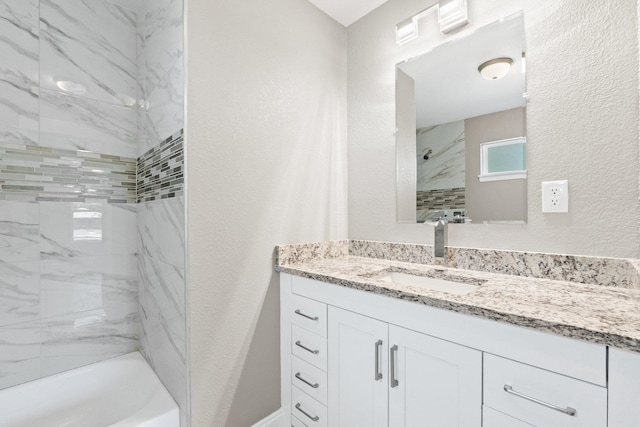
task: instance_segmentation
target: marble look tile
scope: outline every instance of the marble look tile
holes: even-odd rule
[[[60,148],[70,150],[86,150],[104,154],[135,158],[137,153],[136,142],[137,116],[136,109],[119,106],[86,98],[66,95],[61,93],[42,89],[40,93],[40,145],[48,147]]]
[[[417,137],[417,191],[465,187],[465,144],[464,121],[457,121],[418,130]],[[424,160],[423,156],[427,154],[428,150],[432,150],[428,160]]]
[[[137,312],[124,309],[119,311],[106,312],[102,310],[94,310],[42,320],[42,375],[46,376],[138,350],[138,319]]]
[[[567,255],[481,249],[448,247],[447,252],[448,267],[456,268],[522,276],[591,284],[629,288],[633,287],[635,271],[629,261],[625,259],[592,257]]]
[[[102,256],[67,258],[62,260],[41,260],[41,310],[42,318],[47,318],[92,310],[102,310],[107,313],[129,313],[137,311],[137,261],[135,255],[100,255]]]
[[[11,263],[7,263],[0,261],[0,326],[4,326],[13,324],[39,320],[40,314],[40,273],[39,262],[35,261],[29,262]]]
[[[11,201],[0,201],[0,260],[7,263],[25,261],[37,261],[39,258],[39,205],[36,203],[26,203]]]
[[[433,263],[433,246],[425,245],[370,241],[349,240],[349,255],[361,257],[375,258],[385,260],[424,264],[429,264]]]
[[[44,260],[52,259],[56,260],[73,259],[81,256],[114,254],[123,255],[135,255],[137,251],[136,232],[136,208],[131,205],[110,204],[103,202],[41,202],[40,226],[41,240],[40,250]]]
[[[148,137],[147,132],[147,123],[148,117],[145,103],[142,101],[140,107],[136,109],[137,121],[137,158],[141,157],[149,150],[154,147],[154,143],[152,143]],[[138,99],[142,99],[140,94]],[[155,143],[156,145],[159,141]]]
[[[52,0],[41,0],[40,17],[41,22],[40,67],[42,88],[59,91],[56,81],[65,80],[81,84],[85,89],[81,96],[120,105],[135,105],[136,99],[136,18],[134,13],[118,5],[102,0],[67,0],[63,3]]]
[[[138,12],[138,75],[141,79],[142,96],[145,100],[164,78],[183,53],[183,0],[144,0]]]
[[[138,219],[138,253],[170,265],[184,270],[185,262],[185,214],[184,197],[172,198],[137,204],[139,210]]]
[[[146,112],[146,116],[144,122],[145,129],[143,135],[145,139],[139,139],[138,150],[138,157],[157,145],[162,141],[175,134],[184,127],[184,108],[183,101],[184,97],[183,62],[182,54],[175,63],[168,73],[148,97],[144,109],[140,110]]]
[[[141,346],[145,355],[163,383],[182,409],[186,411],[187,393],[186,341],[185,298],[185,286],[184,271],[175,267],[152,259],[146,256],[139,256],[138,263],[140,281],[139,290],[139,303],[141,330],[140,335]]]
[[[41,377],[41,361],[40,357],[41,345],[41,338],[40,326],[38,322],[29,322],[16,325],[0,327],[0,389],[30,381]]]
[[[140,278],[139,293],[140,303],[145,314],[156,315],[162,327],[166,332],[171,342],[171,346],[177,351],[181,359],[185,360],[185,322],[186,314],[184,270],[164,263],[145,256],[139,256],[138,261],[138,273]],[[143,322],[146,316],[141,316]]]
[[[276,260],[276,264],[280,265],[284,265],[309,261],[319,259],[336,258],[348,255],[349,247],[349,241],[345,240],[338,240],[336,241],[330,241],[276,246],[275,250]]]
[[[0,3],[0,56],[2,62],[0,69],[0,142],[36,145],[38,141],[38,92],[39,76],[38,63],[39,59],[38,0],[5,0]]]
[[[131,11],[136,12],[139,8],[143,0],[108,0],[113,3],[121,6]]]

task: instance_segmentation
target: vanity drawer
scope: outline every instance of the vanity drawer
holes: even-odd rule
[[[302,420],[304,424],[310,427],[327,427],[327,407],[314,399],[294,386],[292,389],[292,401],[291,405],[292,415]]]
[[[326,372],[327,366],[327,339],[323,337],[308,331],[296,325],[292,325],[291,340],[291,353],[296,356]]]
[[[607,392],[606,388],[562,375],[485,353],[484,358],[484,377],[483,386],[484,404],[503,413],[538,427],[556,426],[571,427],[601,427],[607,425]]]
[[[296,295],[292,295],[291,300],[291,319],[292,323],[324,337],[327,337],[327,305],[323,303]]]
[[[327,405],[327,373],[295,356],[291,356],[291,383],[307,393],[309,395],[325,405]]]
[[[292,416],[291,421],[291,427],[308,427],[308,426],[294,416]]]
[[[526,423],[507,415],[493,409],[489,407],[483,405],[483,421],[482,426],[485,427],[536,427],[531,424]]]

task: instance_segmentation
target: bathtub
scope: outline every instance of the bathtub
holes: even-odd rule
[[[175,427],[179,427],[179,411],[176,404],[140,353],[136,352],[13,387],[0,391],[0,427]]]

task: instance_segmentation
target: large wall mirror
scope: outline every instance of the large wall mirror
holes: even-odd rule
[[[397,221],[403,223],[428,222],[443,211],[451,221],[476,223],[491,222],[524,223],[527,217],[526,105],[524,17],[521,12],[436,47],[422,55],[396,65]]]

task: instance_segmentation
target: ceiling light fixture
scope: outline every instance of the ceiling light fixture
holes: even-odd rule
[[[503,57],[501,58],[496,58],[485,62],[478,67],[478,70],[482,76],[484,78],[488,80],[497,80],[502,78],[507,75],[513,61],[511,58]]]
[[[62,90],[69,93],[76,95],[80,95],[86,93],[86,87],[79,83],[72,81],[64,80],[56,81],[56,85]]]

